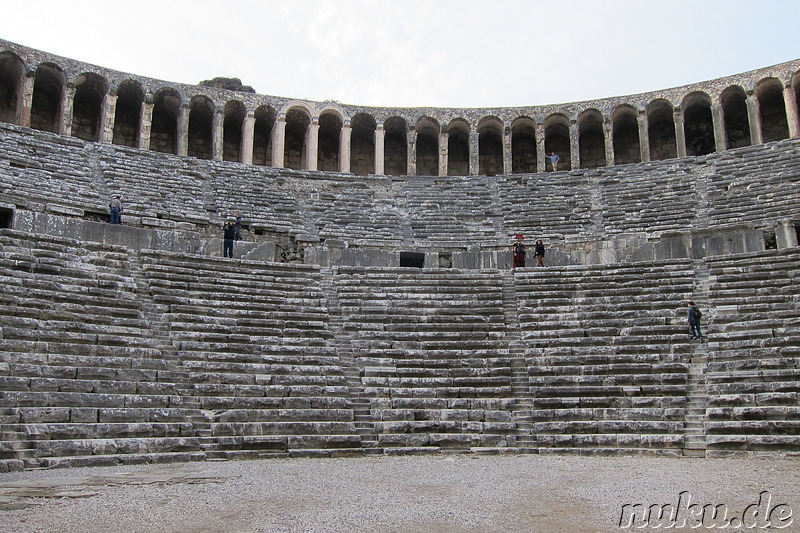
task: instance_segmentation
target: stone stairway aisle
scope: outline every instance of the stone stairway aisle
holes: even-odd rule
[[[689,364],[689,379],[687,387],[687,403],[684,422],[685,440],[683,455],[689,457],[705,457],[706,451],[706,436],[705,423],[708,400],[706,376],[708,360],[708,346],[706,342],[693,341]],[[695,260],[693,266],[695,275],[692,298],[704,312],[704,317],[708,317],[709,313],[705,305],[709,299],[709,269],[704,260]],[[708,332],[703,329],[704,335]]]
[[[502,273],[502,291],[506,329],[506,336],[511,364],[512,378],[511,386],[514,403],[512,409],[513,420],[516,425],[516,444],[518,453],[538,453],[537,440],[533,433],[534,427],[532,416],[533,403],[530,392],[530,383],[525,360],[525,350],[520,336],[517,303],[515,276],[513,271],[507,271]]]
[[[374,419],[371,413],[370,402],[362,383],[361,371],[356,363],[354,354],[350,340],[344,332],[344,318],[341,312],[338,292],[335,285],[334,277],[338,271],[338,267],[321,267],[320,271],[321,275],[321,286],[325,295],[329,318],[329,326],[333,334],[332,343],[341,362],[343,371],[350,394],[349,398],[353,413],[353,421],[356,434],[360,437],[363,450],[368,454],[379,454],[384,451],[378,447],[377,438],[374,427]]]

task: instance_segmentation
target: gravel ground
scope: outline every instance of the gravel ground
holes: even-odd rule
[[[761,493],[761,507],[795,511],[792,523],[780,531],[800,531],[800,463],[791,459],[717,460],[631,457],[621,458],[520,455],[516,456],[417,456],[327,459],[282,459],[36,471],[0,475],[0,531],[7,532],[288,532],[329,531],[333,532],[516,531],[584,533],[627,530],[619,527],[623,504],[677,504],[681,493],[687,490],[692,504],[727,505],[728,518],[740,518],[749,505],[757,509]],[[698,529],[709,527],[704,521]]]

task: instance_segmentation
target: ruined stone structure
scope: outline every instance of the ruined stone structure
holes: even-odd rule
[[[680,88],[598,101],[511,109],[386,109],[293,100],[209,87],[181,85],[120,73],[0,41],[0,364],[0,468],[281,456],[427,452],[636,453],[701,456],[796,454],[800,448],[798,429],[798,223],[800,219],[800,146],[797,110],[800,61]],[[510,270],[509,236],[518,232],[546,241],[548,267]],[[237,210],[243,215],[245,241],[236,244],[236,260],[221,259],[220,224]],[[690,343],[686,329],[686,301],[700,302],[709,343]],[[117,193],[124,199],[123,225],[105,224],[108,200]],[[557,152],[565,164],[552,173],[544,162],[546,153]]]

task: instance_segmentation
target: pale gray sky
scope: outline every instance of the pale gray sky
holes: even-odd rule
[[[330,99],[349,104],[399,107],[404,106],[470,107],[521,106],[578,101],[657,90],[743,72],[800,57],[800,3],[795,0],[683,0],[654,2],[649,0],[396,0],[189,1],[131,2],[40,0],[5,4],[0,22],[0,38],[63,56],[138,75],[192,84],[218,76],[237,77],[263,94],[322,101]]]

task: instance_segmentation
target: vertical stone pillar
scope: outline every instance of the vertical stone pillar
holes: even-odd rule
[[[448,166],[449,144],[449,133],[445,131],[440,131],[439,138],[439,150],[438,173],[439,176],[447,176],[449,171]]]
[[[142,102],[141,106],[139,126],[139,133],[137,145],[141,149],[150,149],[152,126],[152,118],[154,106],[151,95],[148,95],[146,99]]]
[[[546,172],[545,156],[546,158],[545,149],[545,137],[543,124],[537,122],[535,130],[536,149],[537,167],[537,172]]]
[[[677,157],[680,158],[686,157],[687,154],[686,147],[683,114],[682,110],[676,108],[674,111],[674,120],[676,144]]]
[[[382,175],[385,173],[385,132],[383,123],[379,123],[376,128],[374,137],[375,155],[375,174]]]
[[[345,173],[351,173],[351,143],[352,129],[351,124],[347,123],[341,128],[340,137],[340,145],[339,147],[340,155],[339,159],[340,163],[340,172]]]
[[[640,110],[637,120],[639,132],[640,144],[640,156],[642,162],[650,162],[649,129],[649,121],[645,110]]]
[[[796,228],[790,220],[779,220],[776,229],[776,240],[778,249],[783,249],[798,246],[798,237]]]
[[[190,110],[188,103],[182,103],[179,111],[177,133],[176,137],[177,151],[177,155],[182,156],[188,156],[189,133],[188,135],[189,128]]]
[[[68,136],[72,134],[73,105],[76,88],[71,82],[65,85],[62,94],[62,99],[59,117],[58,132],[62,135]]]
[[[786,110],[789,133],[789,138],[797,138],[800,134],[800,124],[798,124],[798,110],[795,92],[791,85],[791,79],[785,83],[784,90],[784,99]]]
[[[468,157],[469,165],[468,171],[469,175],[477,175],[480,171],[480,148],[479,133],[471,128],[469,139],[468,149],[469,155]]]
[[[242,129],[242,144],[240,148],[241,158],[242,163],[250,165],[253,163],[254,133],[255,122],[254,111],[249,110],[243,122]]]
[[[579,130],[576,121],[571,121],[569,129],[570,139],[570,158],[571,170],[575,170],[580,168],[580,159],[579,136]]]
[[[503,175],[509,175],[513,173],[512,146],[512,131],[510,125],[505,125],[503,132]]]
[[[272,131],[272,163],[274,167],[279,168],[285,167],[285,140],[286,118],[284,113],[278,116]]]
[[[216,106],[212,120],[212,159],[216,161],[223,161],[224,147],[223,141],[224,139],[224,110],[222,106]]]
[[[315,117],[307,129],[306,138],[306,160],[305,169],[314,171],[318,169],[318,144],[319,126],[318,117]]]
[[[33,97],[33,93],[35,78],[35,70],[30,70],[25,73],[21,80],[19,90],[19,95],[15,119],[18,125],[30,128]]]
[[[116,114],[116,105],[118,98],[116,86],[111,86],[109,91],[105,96],[101,108],[100,119],[101,121],[98,141],[101,143],[110,144],[113,142],[113,136]]]
[[[417,136],[416,131],[412,130],[407,132],[407,176],[416,176],[416,155],[416,142]]]
[[[603,127],[605,146],[606,165],[613,166],[615,163],[615,158],[613,146],[613,124],[610,119],[610,117],[604,117]]]
[[[715,147],[716,151],[722,151],[726,150],[727,146],[726,132],[725,131],[724,120],[722,107],[718,104],[713,104],[711,107],[712,120],[715,140]]]
[[[763,138],[761,128],[760,112],[758,100],[755,94],[752,91],[748,93],[746,100],[750,130],[751,141],[751,145],[763,144]]]

